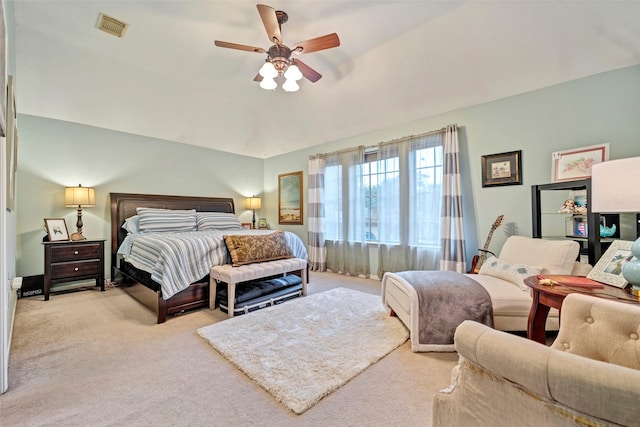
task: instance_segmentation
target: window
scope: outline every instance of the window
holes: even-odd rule
[[[438,247],[440,240],[441,194],[443,167],[443,149],[440,134],[435,134],[402,143],[382,144],[377,150],[366,152],[360,164],[349,164],[328,162],[325,171],[324,195],[325,199],[325,236],[328,240],[360,242],[375,242],[393,245],[404,245]]]

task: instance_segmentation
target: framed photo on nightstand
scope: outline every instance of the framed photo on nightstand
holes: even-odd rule
[[[64,218],[45,218],[44,221],[46,230],[48,235],[49,241],[70,241],[68,230]]]

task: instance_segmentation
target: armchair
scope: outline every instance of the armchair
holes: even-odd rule
[[[630,304],[572,293],[564,301],[561,314],[561,324],[557,338],[550,347],[470,321],[463,322],[455,332],[455,345],[460,357],[459,363],[454,369],[452,386],[436,394],[433,401],[433,426],[577,426],[636,426],[640,425],[640,305]]]

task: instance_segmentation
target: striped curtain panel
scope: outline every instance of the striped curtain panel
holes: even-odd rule
[[[448,125],[445,131],[444,140],[444,162],[442,193],[441,251],[440,270],[448,270],[462,273],[466,272],[466,254],[464,238],[462,206],[459,161],[458,129],[456,125]]]
[[[326,272],[326,262],[327,254],[325,245],[324,226],[324,176],[325,160],[323,155],[318,154],[309,157],[308,176],[308,250],[310,271]]]

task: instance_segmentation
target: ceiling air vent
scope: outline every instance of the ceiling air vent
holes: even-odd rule
[[[98,29],[103,31],[109,34],[122,38],[128,27],[128,24],[106,15],[100,12],[96,26]]]

